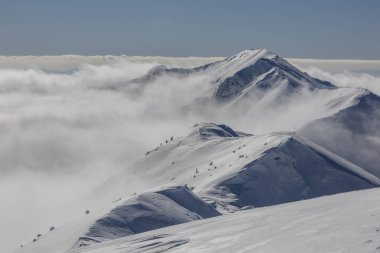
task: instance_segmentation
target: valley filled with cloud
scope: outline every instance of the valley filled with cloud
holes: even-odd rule
[[[217,103],[203,103],[214,94],[216,74],[200,72],[187,76],[164,74],[142,85],[138,79],[161,65],[173,68],[189,68],[214,62],[223,58],[109,57],[57,56],[52,58],[35,57],[0,60],[0,198],[2,202],[0,228],[1,243],[11,249],[31,240],[34,235],[49,228],[66,223],[88,208],[95,207],[94,202],[110,201],[108,193],[94,194],[93,190],[104,183],[110,176],[126,170],[132,171],[135,162],[143,157],[146,152],[153,149],[173,137],[185,136],[196,122],[210,122],[227,124],[234,129],[256,134],[285,131],[292,132],[304,127],[311,121],[325,116],[327,108],[319,105],[329,102],[324,100],[327,95],[322,91],[316,95],[307,88],[278,100],[269,95],[260,100],[250,97],[232,106],[223,106]],[[321,69],[317,63],[311,60],[307,63],[294,60],[295,64],[312,76],[332,83],[340,87],[362,87],[380,96],[380,65],[369,61],[364,69],[354,64],[347,68],[346,62],[337,63],[330,69]],[[131,173],[128,183],[123,190],[127,195],[146,190],[151,186]]]

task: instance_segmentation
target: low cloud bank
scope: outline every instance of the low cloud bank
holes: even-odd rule
[[[367,89],[376,94],[380,96],[380,74],[379,76],[361,72],[343,71],[345,72],[333,73],[329,72],[313,67],[308,67],[303,70],[312,76],[320,79],[329,81],[337,86],[359,87]],[[380,67],[379,69],[379,75],[380,73]]]
[[[78,200],[95,185],[103,181],[118,171],[128,169],[135,160],[143,156],[146,151],[152,149],[172,136],[180,136],[186,134],[193,123],[201,121],[211,121],[228,124],[237,129],[252,132],[291,130],[313,115],[309,115],[309,111],[318,107],[319,100],[307,93],[296,102],[284,102],[284,107],[268,108],[264,101],[254,109],[249,111],[250,117],[239,115],[238,111],[215,110],[215,108],[201,107],[193,108],[187,106],[197,99],[211,93],[213,85],[209,76],[200,74],[187,78],[164,76],[151,83],[140,93],[136,93],[136,86],[129,81],[142,76],[155,66],[165,63],[170,66],[198,66],[215,60],[219,58],[200,59],[196,58],[182,60],[163,58],[126,60],[105,58],[102,60],[96,59],[85,65],[76,58],[68,64],[64,62],[56,62],[50,71],[42,70],[49,65],[47,60],[36,67],[17,68],[13,65],[6,66],[6,61],[0,59],[0,163],[0,201],[6,206],[0,210],[0,239],[0,244],[5,245],[4,251],[8,251],[19,244],[31,241],[33,235],[45,231],[48,226],[63,223],[91,204],[84,201],[74,209],[70,204]],[[380,78],[369,74],[348,72],[338,73],[331,73],[314,68],[304,69],[313,76],[330,81],[340,86],[364,87],[380,95]],[[126,194],[144,187],[142,182],[135,182],[124,190]],[[316,114],[324,114],[314,110]]]

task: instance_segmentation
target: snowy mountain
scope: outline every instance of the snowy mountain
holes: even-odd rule
[[[148,181],[163,183],[174,182],[191,186],[202,197],[213,203],[222,211],[234,210],[250,206],[260,207],[354,190],[370,188],[379,186],[380,180],[366,171],[335,155],[322,148],[291,133],[275,133],[263,135],[251,135],[239,133],[224,125],[206,124],[198,124],[188,136],[176,139],[172,142],[148,154],[146,158],[138,162],[135,167],[140,169],[134,173],[139,174]]]
[[[144,76],[130,81],[130,83],[148,84],[153,81],[163,76],[174,76],[184,78],[190,75],[207,74],[215,85],[213,96],[216,100],[230,100],[239,97],[244,97],[251,93],[270,90],[284,85],[289,92],[303,88],[313,90],[317,88],[331,89],[336,88],[333,84],[310,77],[307,73],[302,72],[274,53],[264,49],[257,50],[245,50],[233,56],[217,62],[191,69],[175,68],[170,68],[160,65],[152,69]]]
[[[37,241],[24,246],[16,252],[38,253],[91,252],[208,252],[233,251],[250,252],[256,249],[262,252],[275,252],[281,250],[288,252],[314,252],[321,247],[322,252],[334,250],[333,239],[347,244],[346,249],[352,249],[356,252],[379,250],[371,238],[377,233],[370,232],[360,237],[360,229],[371,229],[373,218],[367,214],[377,211],[377,206],[364,211],[376,197],[378,189],[326,197],[322,196],[380,187],[379,149],[380,98],[362,88],[338,87],[328,82],[316,79],[299,70],[274,53],[264,49],[244,51],[224,60],[191,69],[156,66],[145,75],[123,84],[137,92],[132,94],[138,99],[148,87],[173,82],[178,86],[187,84],[186,80],[196,80],[200,82],[201,94],[179,109],[181,116],[225,123],[196,123],[188,134],[181,137],[171,138],[147,151],[143,157],[123,171],[106,179],[103,184],[94,187],[92,195],[103,194],[113,204],[105,206],[100,201],[98,210],[40,237]],[[363,225],[358,220],[346,226],[352,233],[339,231],[353,214],[363,218]],[[131,181],[143,182],[133,195],[126,190]],[[360,245],[342,237],[367,239]],[[238,121],[243,131],[238,131],[226,125],[236,126]],[[295,244],[285,244],[289,239]],[[300,241],[312,242],[311,246]]]
[[[380,251],[380,245],[378,239],[380,231],[378,216],[380,209],[380,189],[371,189],[373,190],[360,191],[341,194],[309,200],[239,212],[233,214],[156,230],[124,238],[107,243],[95,245],[81,252],[91,253],[162,252],[205,252],[209,253],[226,252],[239,252],[243,253],[256,252],[302,252],[306,253],[323,252],[357,252],[366,253]]]
[[[174,139],[161,147],[147,153],[143,159],[135,164],[136,172],[126,171],[108,180],[105,184],[128,184],[128,174],[134,173],[139,178],[143,178],[150,187],[176,183],[177,186],[144,192],[132,197],[121,203],[117,203],[115,207],[105,214],[88,218],[80,223],[76,222],[43,237],[36,242],[22,248],[19,252],[38,252],[43,248],[48,252],[65,252],[70,249],[81,248],[91,245],[155,229],[201,219],[213,217],[225,213],[290,202],[350,191],[372,188],[380,185],[380,180],[362,169],[316,145],[291,133],[275,133],[264,135],[251,135],[235,131],[227,126],[208,123],[194,125],[192,132],[187,136]],[[60,241],[65,242],[62,249],[51,242]],[[116,196],[123,195],[119,191]],[[74,231],[67,235],[67,231]],[[185,187],[179,184],[188,184]]]
[[[97,243],[151,230],[182,223],[213,217],[220,215],[215,209],[192,193],[190,189],[185,186],[173,186],[154,192],[146,192],[127,200],[126,202],[118,206],[105,216],[97,220],[89,229],[86,234],[80,237],[74,247],[81,247],[90,245],[93,243]]]
[[[380,125],[380,97],[377,96],[367,91],[360,96],[356,98],[354,105],[331,116],[311,122],[300,130],[300,134],[335,153],[366,169],[378,177],[380,176]]]
[[[216,99],[220,100],[225,99],[230,99],[247,96],[251,93],[263,92],[274,89],[282,85],[285,92],[290,92],[302,88],[306,88],[312,90],[318,88],[332,89],[336,87],[330,83],[314,79],[305,73],[303,73],[275,54],[265,49],[260,50],[246,50],[232,57],[228,58],[212,67],[216,69],[225,68],[225,65],[231,65],[228,72],[217,81],[218,85],[215,94]]]
[[[180,80],[195,76],[203,75],[207,77],[204,85],[209,87],[202,97],[195,100],[189,107],[196,110],[200,114],[204,114],[205,119],[216,122],[224,122],[223,118],[246,124],[245,131],[263,133],[277,131],[297,131],[306,138],[312,140],[316,143],[362,167],[380,177],[379,159],[380,137],[379,127],[380,121],[380,97],[362,88],[338,87],[331,83],[314,78],[296,68],[274,53],[264,49],[256,50],[245,50],[233,56],[217,62],[191,69],[167,68],[160,66],[138,80],[146,85],[159,78],[176,76]],[[355,145],[361,147],[357,149],[347,148]]]

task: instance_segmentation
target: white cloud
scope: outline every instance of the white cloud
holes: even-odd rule
[[[359,87],[365,88],[378,95],[380,95],[380,76],[375,76],[367,73],[357,72],[353,72],[349,71],[334,73],[323,71],[318,68],[311,67],[303,69],[312,76],[320,79],[329,81],[334,84],[338,86]]]
[[[0,244],[8,249],[31,240],[33,235],[41,232],[53,223],[58,224],[70,218],[90,203],[85,201],[76,209],[69,205],[92,187],[117,171],[124,169],[145,153],[170,137],[186,134],[192,123],[200,121],[212,121],[229,124],[236,129],[250,131],[271,131],[285,129],[292,129],[294,125],[301,124],[299,115],[306,115],[311,108],[317,108],[318,101],[306,96],[295,103],[275,109],[269,108],[263,103],[248,115],[237,116],[236,111],[220,110],[216,111],[202,107],[193,110],[186,107],[191,102],[209,91],[211,87],[209,77],[200,75],[184,79],[172,77],[163,77],[152,83],[139,96],[134,93],[134,85],[128,85],[128,81],[141,76],[154,66],[164,63],[173,66],[195,66],[213,61],[219,58],[190,58],[182,59],[155,57],[151,58],[114,58],[110,57],[86,58],[67,56],[57,58],[39,58],[11,60],[0,57],[0,121],[0,201],[8,207],[0,209]],[[379,78],[365,73],[331,73],[313,68],[307,68],[310,74],[322,79],[326,79],[341,86],[361,86],[379,93]],[[141,181],[124,189],[126,193],[137,190]],[[38,68],[43,68],[61,73],[46,72]],[[292,115],[285,114],[292,110]],[[304,99],[309,100],[307,106]]]

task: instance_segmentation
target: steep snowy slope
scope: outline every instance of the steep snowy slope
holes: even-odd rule
[[[147,192],[127,200],[126,202],[118,206],[105,216],[99,219],[93,224],[89,228],[85,235],[82,235],[74,247],[81,247],[108,240],[114,239],[155,229],[178,224],[212,217],[220,215],[215,209],[193,194],[190,189],[185,186],[173,186],[168,188],[164,188],[155,192]]]
[[[233,57],[231,61],[241,58],[249,59],[245,65],[238,60],[240,67],[234,69],[235,73],[228,72],[228,77],[219,82],[215,95],[218,100],[227,98],[229,109],[236,114],[246,111],[251,118],[260,118],[264,115],[270,115],[269,119],[278,118],[282,114],[281,120],[275,121],[275,125],[281,125],[290,118],[295,119],[294,129],[300,129],[301,134],[320,145],[360,166],[379,177],[380,173],[380,97],[364,89],[359,88],[337,87],[330,83],[315,79],[297,69],[273,53],[261,49],[260,54],[253,51],[245,51]],[[271,125],[269,121],[262,125]]]
[[[380,178],[380,97],[379,97],[367,91],[357,98],[352,106],[340,111],[334,115],[329,117],[313,121],[299,131],[300,134],[320,145],[364,168]]]
[[[171,182],[188,185],[193,188],[195,192],[218,208],[222,211],[231,211],[249,206],[265,206],[354,190],[370,188],[380,185],[380,180],[366,171],[291,133],[278,133],[263,135],[249,135],[237,132],[224,125],[206,124],[198,124],[188,136],[176,139],[147,153],[146,157],[136,164],[134,173],[150,184],[165,184]],[[127,184],[127,180],[122,182],[125,175],[117,175],[111,184]]]
[[[89,253],[97,253],[178,252],[205,252],[209,253],[230,252],[248,253],[253,252],[282,252],[291,253],[300,252],[304,253],[327,252],[348,252],[367,253],[380,252],[380,244],[378,239],[380,234],[380,223],[379,219],[380,207],[380,189],[359,191],[318,198],[310,200],[244,211],[233,214],[156,230],[141,234],[127,237],[81,250],[70,251],[70,253],[84,252]]]
[[[376,96],[364,89],[344,87],[338,87],[328,82],[313,78],[306,73],[302,72],[274,53],[264,49],[257,50],[246,50],[222,61],[206,66],[204,71],[214,78],[212,82],[211,94],[206,95],[217,101],[216,113],[222,111],[233,118],[237,118],[240,123],[245,121],[243,117],[260,119],[264,118],[264,122],[254,122],[247,120],[247,124],[252,125],[250,131],[257,131],[264,132],[263,128],[272,131],[279,131],[299,129],[315,120],[334,116],[341,111],[360,104],[372,104],[372,108],[378,108],[379,100]],[[376,123],[370,122],[369,117],[358,116],[353,119],[346,117],[345,124],[349,124],[364,127],[369,124],[376,125],[380,119],[379,113],[371,114],[377,118]],[[360,113],[365,114],[372,110],[367,106],[360,106]],[[293,124],[284,123],[289,121],[294,122]]]
[[[170,76],[184,78],[194,75],[206,75],[208,80],[214,87],[211,88],[211,94],[204,94],[210,96],[219,101],[231,100],[243,94],[247,95],[247,93],[258,92],[263,93],[279,86],[285,87],[286,92],[293,92],[299,89],[305,88],[312,90],[319,88],[331,89],[336,88],[333,84],[310,77],[307,73],[302,72],[274,53],[265,49],[258,49],[254,50],[245,50],[233,56],[220,61],[192,69],[176,68],[167,68],[164,66],[158,66],[154,68],[142,77],[133,80],[128,83],[148,84],[162,77]]]
[[[380,137],[380,98],[366,90],[360,88],[338,87],[328,82],[316,79],[299,70],[274,53],[264,49],[246,50],[226,59],[200,67],[192,69],[168,69],[163,67],[155,68],[145,76],[139,79],[139,83],[149,85],[152,81],[164,77],[178,77],[177,82],[181,85],[181,80],[200,75],[205,76],[204,85],[208,87],[207,92],[188,106],[190,112],[196,111],[200,115],[208,120],[216,122],[229,118],[229,123],[241,126],[244,131],[259,133],[278,131],[300,131],[302,135],[313,140],[320,145],[362,167],[370,172],[380,176],[379,159]],[[347,149],[347,145],[357,147]]]
[[[36,253],[44,252],[53,253],[59,253],[78,248],[126,236],[164,227],[217,216],[221,215],[218,211],[195,195],[187,186],[175,185],[159,187],[155,190],[145,192],[139,195],[128,198],[124,202],[120,199],[109,212],[107,211],[102,215],[91,213],[83,215],[77,219],[61,227],[58,227],[51,231],[38,237],[37,241],[27,244],[15,252]]]
[[[111,188],[115,184],[121,186],[128,184],[131,179],[129,175],[134,173],[136,180],[144,179],[144,183],[150,187],[164,185],[169,183],[180,184],[187,184],[189,188],[179,186],[147,192],[137,193],[138,197],[133,197],[118,203],[111,211],[75,222],[41,237],[37,242],[27,245],[19,251],[31,253],[40,252],[64,252],[69,249],[113,239],[162,227],[219,215],[216,209],[224,213],[306,199],[343,192],[375,187],[380,185],[380,180],[362,169],[310,142],[302,139],[291,133],[278,133],[263,135],[251,135],[235,131],[227,126],[208,123],[195,125],[193,131],[187,136],[175,139],[147,153],[145,157],[134,166],[135,171],[126,171],[105,182],[101,189]],[[124,196],[123,192],[116,192],[114,196]],[[191,193],[191,188],[199,197]]]
[[[169,80],[180,85],[190,85],[184,80],[201,80],[204,93],[188,104],[185,111],[191,114],[196,112],[198,118],[204,118],[209,121],[219,122],[227,119],[231,122],[243,127],[245,131],[263,133],[277,131],[293,131],[301,128],[315,120],[332,116],[343,110],[355,105],[356,101],[369,92],[367,90],[347,87],[338,87],[328,82],[316,79],[301,71],[274,53],[264,49],[246,50],[220,61],[192,69],[168,68],[161,66],[156,67],[143,77],[133,80],[129,84],[142,92],[147,85],[164,83]],[[366,124],[368,119],[364,118],[358,124]]]
[[[286,87],[286,92],[291,92],[297,89],[304,88],[312,90],[318,88],[326,88],[331,89],[336,87],[332,84],[315,79],[295,68],[286,61],[275,54],[265,49],[258,50],[247,50],[240,53],[221,62],[217,63],[210,68],[216,72],[225,74],[218,77],[218,86],[215,95],[216,99],[231,99],[249,92],[263,92],[277,87],[281,85]]]

